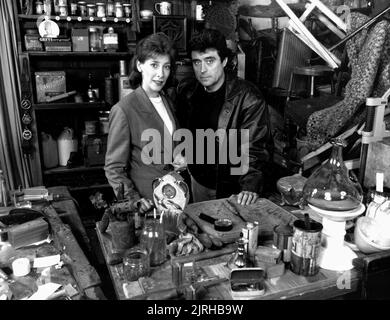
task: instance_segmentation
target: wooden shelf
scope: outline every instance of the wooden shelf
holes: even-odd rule
[[[116,58],[127,58],[133,55],[129,52],[77,52],[73,51],[69,52],[64,52],[58,51],[54,52],[38,51],[26,51],[22,52],[27,54],[31,57],[75,57],[73,56],[82,57],[89,57],[87,58],[96,57],[100,57],[105,58],[109,57]]]
[[[131,18],[123,18],[107,17],[103,18],[99,17],[92,17],[70,16],[49,16],[49,19],[54,21],[71,22],[78,23],[76,22],[99,23],[130,23],[132,22]],[[28,21],[41,19],[42,20],[43,20],[44,15],[28,15],[20,14],[18,15],[19,19]]]
[[[109,109],[111,106],[104,102],[95,102],[73,103],[58,103],[52,102],[54,103],[43,103],[33,104],[33,108],[36,110],[48,110],[67,109]]]
[[[62,173],[68,173],[83,172],[90,171],[103,170],[103,166],[93,166],[89,167],[83,166],[79,166],[77,167],[72,168],[64,167],[58,167],[50,169],[48,169],[43,172],[45,176],[46,175]]]

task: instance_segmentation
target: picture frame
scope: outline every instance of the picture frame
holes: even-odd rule
[[[157,16],[153,16],[153,33],[162,32],[174,41],[177,50],[179,55],[182,56],[187,55],[187,17],[179,15],[161,15]]]

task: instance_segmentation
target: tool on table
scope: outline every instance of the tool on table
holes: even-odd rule
[[[220,231],[225,232],[223,231],[228,231],[232,230],[233,226],[233,225],[231,220],[226,218],[222,219],[217,219],[210,216],[204,213],[200,213],[199,216],[199,218],[212,224],[214,224],[214,228],[216,231]]]
[[[54,293],[47,298],[47,300],[53,300],[63,296],[66,296],[67,299],[71,299],[78,294],[78,291],[70,284],[66,284],[62,289]]]
[[[233,204],[228,200],[227,200],[223,202],[226,206],[230,212],[239,217],[243,222],[247,223],[248,221],[244,218]]]

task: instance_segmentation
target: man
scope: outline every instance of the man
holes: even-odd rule
[[[205,29],[200,33],[195,35],[190,42],[191,58],[196,79],[185,79],[178,87],[176,106],[179,122],[182,127],[191,130],[195,141],[193,153],[205,152],[204,159],[208,159],[206,154],[214,151],[209,148],[198,150],[199,142],[196,138],[197,129],[207,130],[211,128],[214,132],[218,129],[228,130],[237,128],[238,142],[245,134],[241,134],[245,129],[249,132],[249,170],[240,175],[232,175],[231,170],[234,166],[232,161],[223,162],[219,160],[218,149],[222,142],[219,137],[215,137],[215,163],[211,164],[205,160],[205,164],[188,161],[188,168],[191,175],[191,183],[194,202],[204,201],[219,198],[228,197],[232,194],[238,194],[238,203],[245,205],[254,203],[263,189],[265,168],[271,157],[272,142],[267,105],[262,95],[256,87],[248,82],[235,76],[228,75],[224,68],[227,64],[229,51],[227,47],[225,37],[217,30]],[[241,152],[241,156],[248,156],[239,145],[234,152]],[[229,150],[229,157],[233,150]]]

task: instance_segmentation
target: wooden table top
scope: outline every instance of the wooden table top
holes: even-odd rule
[[[268,299],[272,300],[281,299],[327,299],[336,297],[351,293],[358,290],[361,273],[355,269],[343,272],[339,272],[321,269],[317,275],[309,277],[300,276],[287,269],[281,277],[270,279],[266,279],[265,284],[266,289],[264,295],[256,297],[255,299]],[[152,270],[150,277],[146,278],[140,278],[138,281],[128,282],[124,279],[122,262],[114,265],[107,264],[116,293],[118,300],[133,298],[139,295],[151,292],[157,288],[169,288],[173,286],[172,277],[171,262],[168,260],[161,266]],[[229,288],[230,269],[225,265],[232,253],[229,253],[218,257],[196,262],[197,266],[202,269],[207,276],[211,278],[217,276],[228,280],[215,286],[207,288],[207,292],[203,294],[202,299],[232,300]],[[96,229],[106,263],[112,253],[110,227],[103,235],[99,230],[98,226]],[[204,202],[186,206],[185,213],[202,210],[209,213],[212,208],[208,202]],[[278,222],[274,218],[281,214],[286,214],[284,209],[280,209],[279,213],[275,212],[273,217],[269,218],[270,226],[274,223]],[[260,245],[267,245],[267,241],[265,238],[264,242],[257,243]],[[291,217],[285,215],[282,219],[288,221]],[[227,199],[219,199],[220,203]],[[190,255],[188,261],[192,261]],[[244,215],[251,211],[244,212]]]

